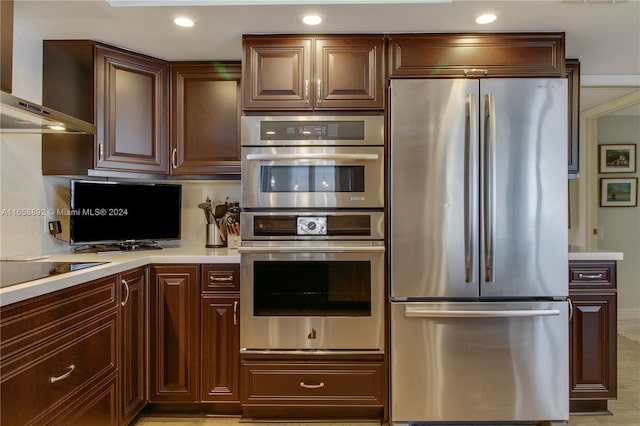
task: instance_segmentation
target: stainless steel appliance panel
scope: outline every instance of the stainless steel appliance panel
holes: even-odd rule
[[[566,81],[559,79],[485,79],[481,80],[395,80],[391,82],[390,158],[391,162],[391,297],[397,300],[412,298],[503,297],[514,298],[541,297],[566,297],[568,293],[566,273],[568,263],[567,256],[566,117]]]
[[[478,232],[479,227],[478,194],[478,132],[473,133],[471,128],[477,128],[477,116],[478,80],[437,80],[391,80],[390,117],[390,132],[391,206],[390,210],[391,226],[390,232],[392,297],[401,299],[412,296],[433,297],[472,297],[478,295]]]
[[[445,302],[419,303],[391,303],[391,414],[393,422],[421,421],[432,422],[566,421],[568,417],[568,302],[507,302],[449,303]]]
[[[322,145],[357,145],[380,146],[384,145],[384,115],[372,115],[369,116],[241,116],[241,146]]]
[[[243,351],[262,350],[369,350],[380,351],[384,349],[384,245],[373,243],[328,242],[322,243],[288,243],[284,242],[245,244],[240,248],[241,258],[241,324],[240,343]],[[353,268],[346,268],[347,273],[353,273],[363,266],[368,270],[367,277],[346,277],[318,276],[315,268],[303,269],[312,263],[321,267],[337,261]],[[262,289],[255,289],[261,282],[253,276],[259,263],[268,268],[283,268],[280,273],[284,283],[277,282],[267,283],[274,291],[266,296],[271,302],[265,301]],[[346,299],[356,305],[344,308],[339,305]],[[347,289],[350,285],[355,280],[357,288]],[[306,301],[315,302],[318,296],[317,305],[306,303]],[[288,293],[296,293],[293,299]],[[324,290],[317,290],[324,285]]]
[[[242,147],[242,206],[247,209],[318,208],[384,208],[384,148],[380,146],[323,146],[279,147]]]
[[[567,161],[566,137],[567,133],[567,82],[563,79],[481,79],[481,151],[483,155],[481,162],[481,240],[481,297],[566,297],[568,293],[568,241],[566,165]]]
[[[285,211],[280,210],[276,211],[241,212],[241,236],[243,241],[259,241],[280,240],[284,241],[301,240],[323,240],[327,241],[336,240],[377,240],[382,241],[384,237],[384,213],[380,211],[332,211],[328,212],[318,211],[291,210]],[[319,231],[315,233],[310,232],[306,233],[299,230],[305,218],[310,220],[319,219],[326,219],[326,227],[324,232]]]

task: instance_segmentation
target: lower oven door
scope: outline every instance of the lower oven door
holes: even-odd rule
[[[374,245],[348,246],[327,245],[319,247],[241,247],[241,325],[240,340],[242,351],[263,350],[384,350],[384,247]]]

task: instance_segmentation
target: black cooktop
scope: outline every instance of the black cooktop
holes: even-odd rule
[[[66,262],[32,261],[0,261],[0,288],[2,288],[39,279],[62,274],[103,264],[108,262]]]

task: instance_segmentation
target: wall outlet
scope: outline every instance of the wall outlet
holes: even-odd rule
[[[49,221],[48,224],[48,228],[49,234],[54,235],[54,236],[61,233],[62,231],[61,226],[61,222],[57,220],[53,221]]]
[[[603,240],[604,238],[604,228],[602,227],[601,227],[594,228],[593,233],[595,235],[596,235],[598,240]]]

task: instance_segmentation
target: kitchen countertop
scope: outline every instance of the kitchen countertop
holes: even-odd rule
[[[207,248],[199,246],[182,246],[178,247],[166,247],[161,250],[154,250],[112,253],[108,254],[58,252],[40,257],[35,261],[58,262],[109,262],[102,265],[23,283],[0,289],[0,306],[6,305],[66,288],[79,284],[122,272],[141,266],[152,264],[188,264],[239,263],[240,259],[237,249],[219,248]],[[17,257],[12,260],[17,260],[21,257]]]
[[[618,261],[623,260],[623,252],[618,252],[605,250],[593,249],[589,249],[581,247],[573,246],[569,246],[569,260],[601,261]]]
[[[102,265],[11,286],[0,290],[0,306],[6,305],[62,289],[145,265],[162,263],[181,264],[239,263],[240,257],[237,249],[219,248],[207,248],[199,246],[180,246],[178,247],[166,247],[161,250],[154,250],[106,254],[59,252],[48,255],[33,261],[64,262],[109,262]],[[605,261],[610,260],[618,261],[623,259],[623,252],[609,251],[569,246],[569,260]]]

